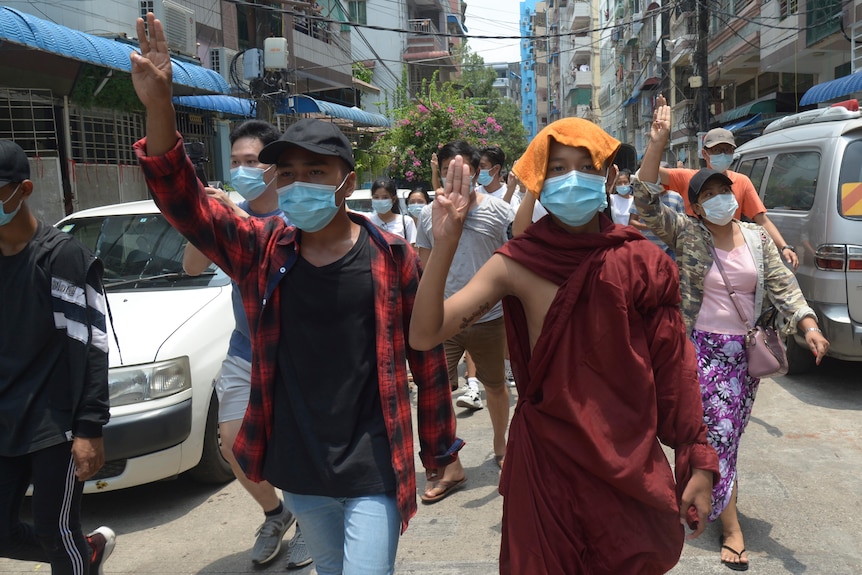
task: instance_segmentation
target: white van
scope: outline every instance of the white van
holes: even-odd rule
[[[373,213],[371,198],[371,189],[356,189],[347,199],[347,205],[350,210],[369,214]],[[402,214],[407,214],[406,203],[406,199],[412,190],[408,189],[398,189],[397,193]],[[429,193],[430,194],[433,200],[433,193]]]
[[[152,200],[92,208],[67,216],[55,226],[86,244],[104,263],[104,280],[111,320],[108,325],[110,421],[104,428],[105,466],[83,487],[86,493],[112,491],[170,478],[186,472],[193,478],[206,483],[225,483],[235,478],[229,464],[221,454],[217,422],[218,402],[213,385],[219,374],[234,326],[230,279],[214,265],[197,277],[184,274],[181,261],[186,240],[166,221]]]

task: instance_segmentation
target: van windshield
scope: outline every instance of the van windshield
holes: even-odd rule
[[[145,213],[83,218],[65,221],[59,226],[61,230],[72,235],[93,251],[102,261],[105,267],[104,278],[106,287],[116,283],[117,289],[152,289],[158,287],[201,287],[211,285],[225,285],[229,280],[214,264],[204,273],[199,276],[188,276],[183,273],[182,260],[186,241],[165,219],[161,214]]]
[[[839,180],[839,214],[848,219],[862,220],[862,140],[856,140],[847,145],[842,162]]]

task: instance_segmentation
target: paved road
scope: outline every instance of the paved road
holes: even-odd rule
[[[752,564],[750,572],[759,575],[854,575],[862,573],[862,385],[858,364],[828,361],[810,375],[763,381],[740,455],[740,512]],[[248,558],[259,516],[237,482],[222,486],[201,486],[183,478],[124,491],[85,497],[85,526],[110,525],[119,533],[117,549],[107,565],[106,573],[163,574],[285,573],[284,553],[266,570],[254,569]],[[469,442],[462,455],[470,481],[464,490],[433,506],[421,506],[400,544],[396,570],[398,574],[490,575],[496,572],[500,530],[501,500],[495,489],[498,475],[492,456],[490,426],[486,412],[464,413],[459,408],[459,433]],[[686,545],[674,575],[726,574],[730,572],[718,562],[718,524],[712,524],[701,538]],[[47,573],[50,567],[0,559],[1,574]],[[309,575],[315,572],[310,567],[293,573]]]

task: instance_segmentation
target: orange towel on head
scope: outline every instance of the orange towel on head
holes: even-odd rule
[[[564,118],[550,124],[537,134],[512,169],[519,181],[525,186],[527,190],[538,198],[544,182],[547,168],[550,145],[552,139],[566,146],[586,148],[592,156],[594,167],[601,170],[608,159],[613,159],[622,143],[612,137],[595,123],[579,118]]]

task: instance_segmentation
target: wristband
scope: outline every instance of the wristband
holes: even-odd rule
[[[806,328],[805,333],[806,333],[814,331],[820,333],[822,333],[821,329],[817,327]]]
[[[796,249],[793,245],[787,244],[781,248],[781,251],[788,250],[788,249],[795,253],[796,253]]]

